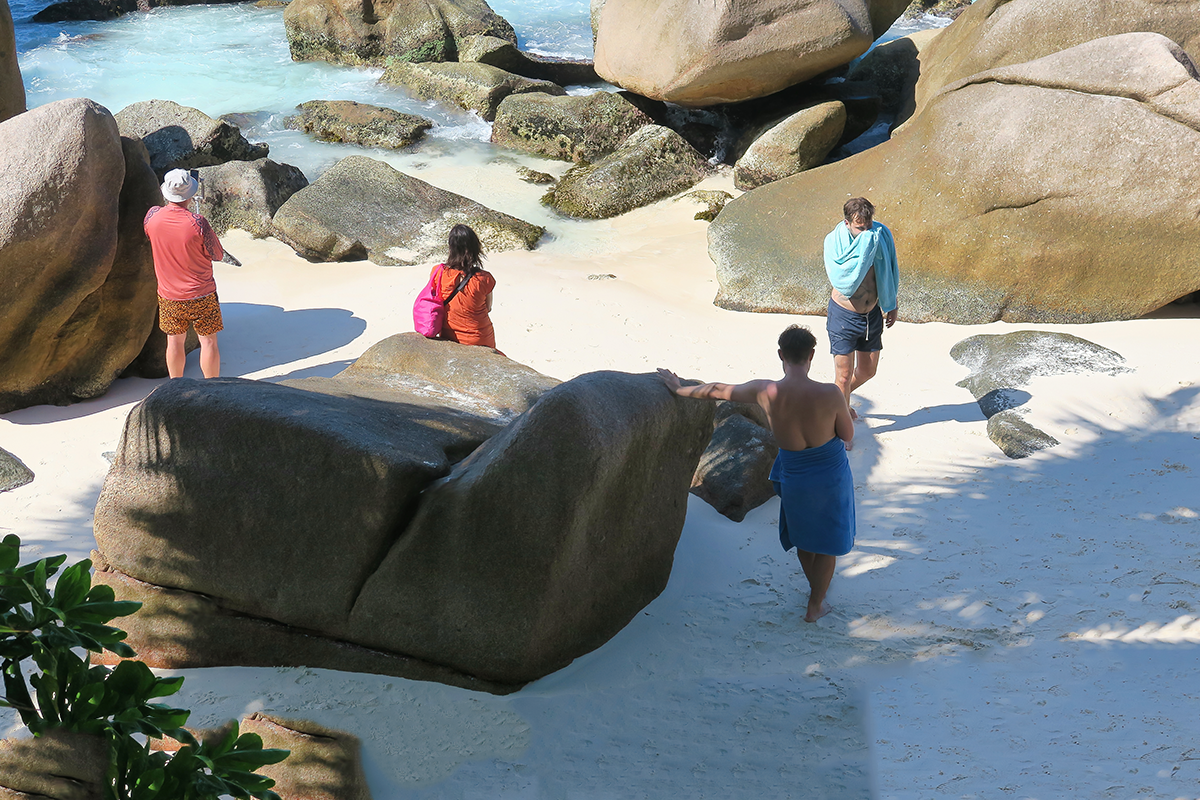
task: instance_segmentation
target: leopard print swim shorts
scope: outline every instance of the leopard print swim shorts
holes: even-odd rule
[[[202,336],[214,335],[224,328],[217,294],[215,292],[198,298],[182,301],[169,300],[159,296],[159,326],[166,335],[182,335],[187,333],[189,323],[194,325],[197,335]]]

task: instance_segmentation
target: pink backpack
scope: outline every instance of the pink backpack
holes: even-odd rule
[[[415,331],[428,338],[437,338],[441,333],[446,320],[447,305],[466,285],[473,275],[469,275],[459,283],[445,301],[441,300],[439,293],[440,281],[445,265],[439,264],[426,286],[419,293],[413,305],[413,319]]]

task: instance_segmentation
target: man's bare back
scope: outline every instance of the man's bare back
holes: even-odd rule
[[[836,436],[842,438],[848,450],[852,448],[853,425],[841,391],[836,385],[817,382],[807,377],[807,370],[789,370],[780,381],[753,381],[742,386],[753,388],[756,403],[765,410],[778,447],[789,450],[803,450],[824,445]]]

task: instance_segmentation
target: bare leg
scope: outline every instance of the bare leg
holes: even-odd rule
[[[219,377],[220,369],[220,356],[217,341],[217,334],[206,336],[199,336],[201,351],[200,364],[205,378],[214,378]]]
[[[186,334],[168,335],[165,355],[169,378],[177,378],[182,377],[185,368],[186,358],[185,342]]]
[[[810,593],[805,618],[805,622],[814,622],[830,612],[831,607],[824,601],[836,567],[836,557],[804,551],[797,548],[798,556],[803,570],[810,586]]]
[[[880,351],[868,352],[855,352],[856,360],[853,381],[850,387],[850,391],[854,391],[877,374]]]
[[[834,355],[835,383],[842,392],[849,408],[851,393],[854,387],[853,381],[855,376],[855,353],[845,355]],[[852,419],[857,419],[857,414],[851,406],[850,411]]]

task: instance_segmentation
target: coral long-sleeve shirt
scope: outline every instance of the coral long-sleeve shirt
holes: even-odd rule
[[[151,207],[144,218],[144,229],[151,242],[159,295],[165,299],[179,301],[195,299],[216,292],[216,286],[211,262],[221,259],[224,254],[220,242],[206,219],[178,204],[170,203],[164,207]]]
[[[487,310],[487,300],[497,284],[494,278],[488,271],[479,270],[459,294],[454,297],[447,306],[447,317],[442,333],[442,338],[464,344],[496,347],[494,329]],[[454,269],[444,268],[438,288],[439,295],[444,301],[452,292],[464,273]]]

